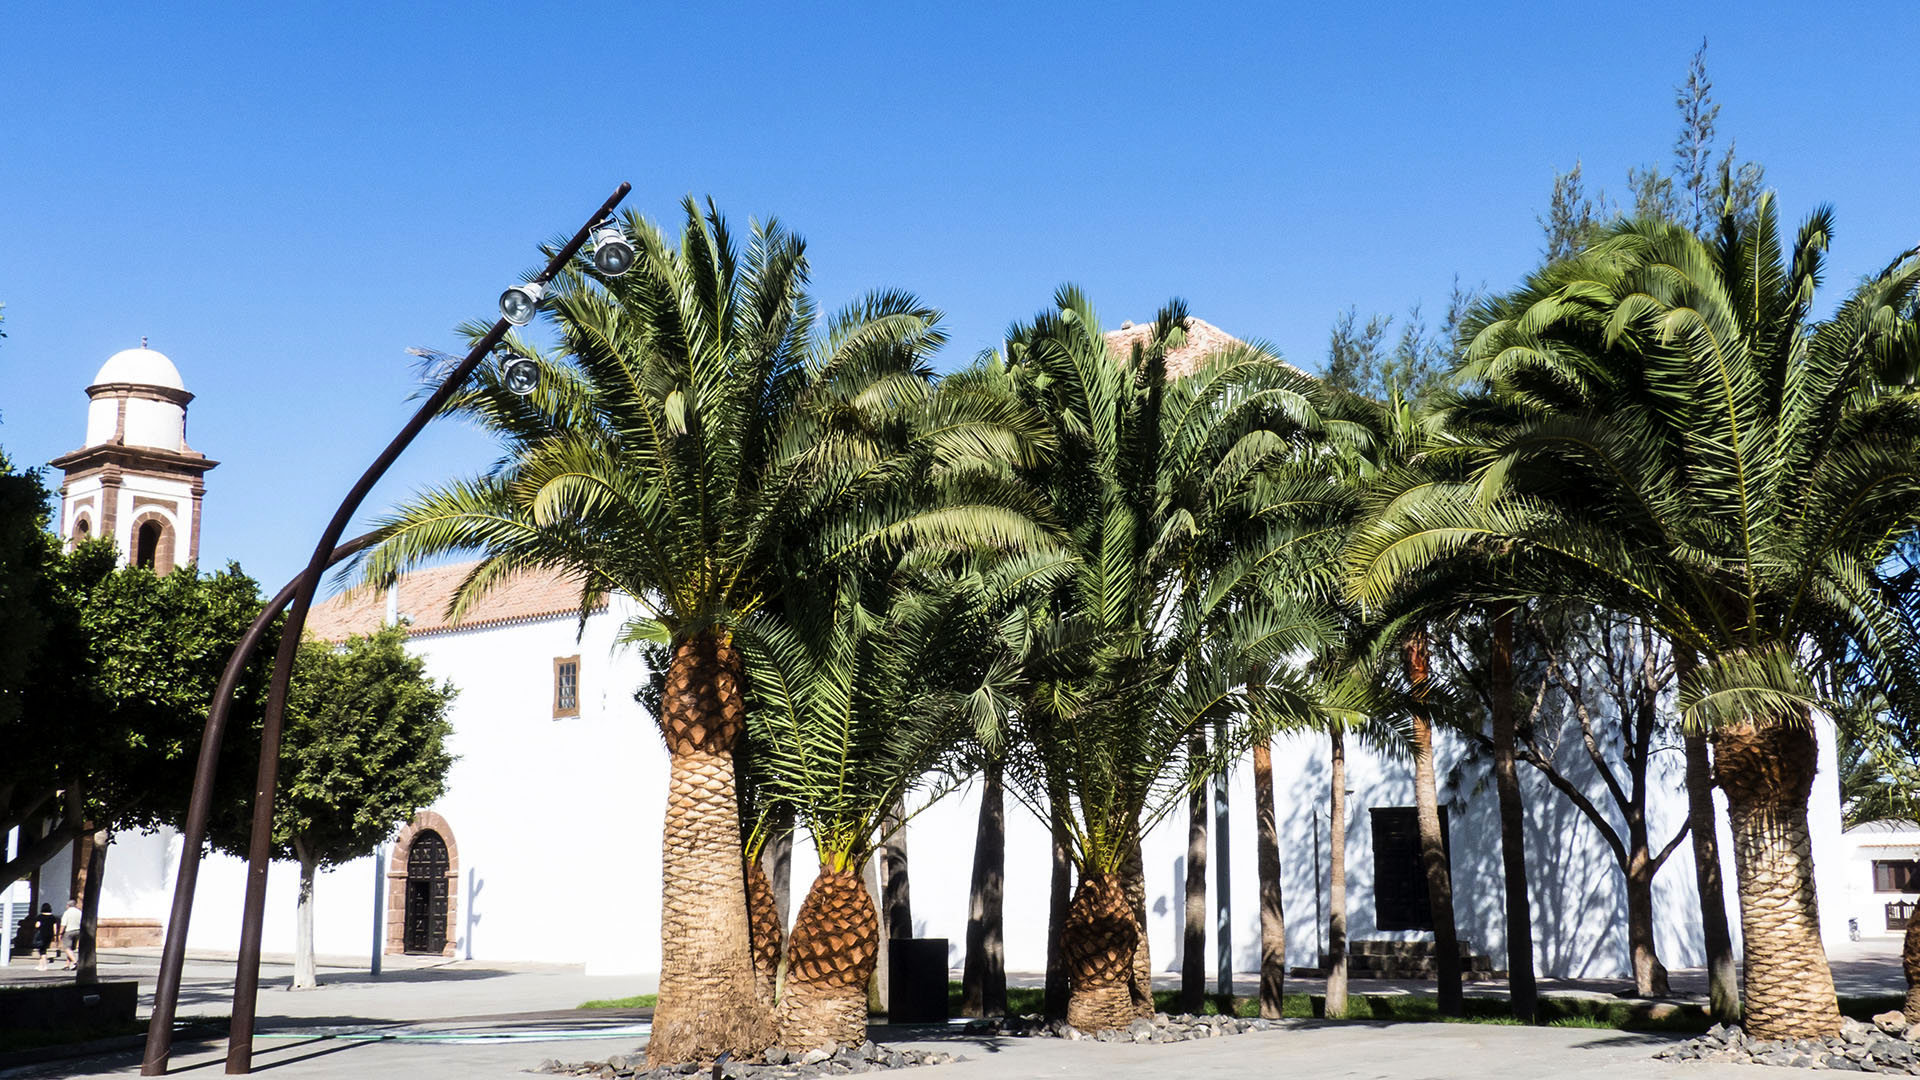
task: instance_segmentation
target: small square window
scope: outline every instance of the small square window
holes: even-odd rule
[[[579,677],[580,657],[576,656],[554,659],[553,718],[576,717],[580,715],[579,703],[580,695]]]

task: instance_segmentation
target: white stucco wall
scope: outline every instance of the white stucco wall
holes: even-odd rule
[[[434,674],[458,684],[448,793],[433,809],[447,819],[460,864],[456,954],[480,959],[579,962],[595,973],[655,973],[659,963],[659,847],[667,763],[654,723],[631,696],[646,676],[637,652],[612,645],[625,607],[591,619],[582,638],[572,617],[422,637],[412,642]],[[1627,974],[1624,884],[1597,830],[1530,768],[1523,765],[1536,965],[1541,975],[1603,977]],[[1325,737],[1302,733],[1277,740],[1273,753],[1290,966],[1314,966],[1323,947],[1327,864],[1327,750]],[[1496,797],[1485,764],[1463,759],[1461,742],[1442,731],[1437,750],[1443,800],[1450,808],[1455,895],[1461,936],[1503,968],[1506,945]],[[961,964],[980,791],[975,783],[914,817],[908,829],[915,935],[947,938],[952,965]],[[1370,808],[1413,805],[1411,764],[1349,740],[1348,923],[1353,939],[1424,936],[1378,931],[1374,924]],[[1012,971],[1044,968],[1049,864],[1048,830],[1008,793],[1005,952]],[[1820,772],[1812,807],[1819,893],[1828,940],[1842,939],[1859,903],[1847,890],[1858,872],[1840,835],[1831,726],[1820,725]],[[1149,938],[1155,970],[1179,971],[1186,834],[1185,812],[1176,810],[1146,837]],[[1259,929],[1251,768],[1244,764],[1225,778],[1230,810],[1231,930],[1235,969],[1258,967]],[[160,917],[168,910],[178,840],[122,837],[111,850],[103,914]],[[353,956],[369,952],[375,919],[370,858],[322,874],[318,894],[317,944],[323,953]],[[1691,843],[1682,843],[1655,881],[1656,944],[1670,968],[1702,964]],[[244,878],[239,862],[214,855],[204,865],[190,942],[198,948],[233,949]],[[1685,819],[1684,765],[1677,749],[1654,755],[1649,812],[1656,846]],[[286,952],[293,942],[293,867],[276,864],[271,879],[266,949]],[[551,718],[553,659],[581,655],[581,716]],[[790,912],[798,909],[817,864],[803,836],[795,849]],[[1575,746],[1561,763],[1597,800],[1605,795]],[[1720,850],[1737,944],[1735,880],[1722,803]],[[1210,889],[1219,888],[1217,837],[1210,840]],[[1210,927],[1206,971],[1213,976],[1217,938]],[[577,912],[581,926],[562,925],[562,912]]]

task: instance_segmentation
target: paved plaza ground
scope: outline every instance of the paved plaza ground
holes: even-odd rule
[[[580,1061],[633,1051],[644,1043],[644,1012],[581,1012],[574,1005],[651,991],[644,979],[585,975],[577,967],[389,958],[380,977],[344,958],[322,966],[320,990],[288,992],[291,970],[284,957],[270,957],[262,978],[255,1071],[288,1080],[396,1075],[423,1080],[521,1077],[545,1058]],[[931,1028],[876,1028],[874,1038],[894,1045],[940,1047],[968,1059],[911,1074],[918,1080],[1002,1080],[1084,1075],[1110,1080],[1164,1076],[1450,1078],[1704,1077],[1778,1074],[1753,1066],[1666,1064],[1648,1056],[1672,1038],[1607,1030],[1462,1024],[1330,1023],[1292,1020],[1284,1030],[1165,1046],[984,1038]],[[1897,993],[1905,988],[1893,943],[1862,944],[1834,950],[1835,976],[1843,994]],[[196,955],[185,971],[180,1016],[223,1015],[230,1009],[232,959]],[[4,1078],[136,1075],[139,1051],[131,1050],[0,1070]],[[102,978],[139,980],[143,1016],[150,1008],[157,955],[136,949],[103,956]],[[221,1075],[224,1041],[181,1043],[174,1070],[185,1077]],[[1608,980],[1544,984],[1547,993],[1611,994],[1626,985]],[[1431,993],[1431,984],[1367,981],[1354,984],[1356,993]],[[19,962],[0,973],[0,983],[19,984],[63,977]],[[1675,972],[1676,993],[1688,997],[1705,992],[1700,972]],[[1292,979],[1288,990],[1318,992],[1318,979]],[[1503,995],[1503,983],[1479,983],[1470,992]]]

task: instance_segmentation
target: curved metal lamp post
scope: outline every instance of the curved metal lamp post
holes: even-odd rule
[[[221,737],[230,698],[247,660],[280,605],[289,607],[275,662],[264,719],[249,846],[248,875],[226,1067],[227,1074],[250,1073],[273,808],[285,705],[293,666],[307,615],[321,577],[329,566],[365,546],[370,536],[336,548],[346,527],[373,486],[424,427],[438,415],[513,324],[500,317],[374,461],[344,499],[318,542],[306,570],[292,581],[237,646],[216,695],[203,740],[183,844],[182,860],[141,1074],[162,1075],[166,1072],[187,930]],[[630,191],[630,184],[622,183],[531,283],[540,290],[567,264]]]

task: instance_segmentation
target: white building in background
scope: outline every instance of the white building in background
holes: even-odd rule
[[[1843,835],[1842,906],[1835,916],[1845,919],[1850,935],[1863,939],[1901,939],[1920,899],[1920,822],[1886,820],[1863,823],[1846,830]]]
[[[446,797],[401,832],[378,874],[372,857],[321,873],[317,888],[317,949],[328,955],[418,951],[478,960],[576,962],[594,973],[649,975],[659,967],[660,843],[668,760],[652,719],[633,698],[649,675],[638,652],[614,643],[631,603],[620,597],[580,620],[575,589],[557,578],[521,578],[495,591],[458,626],[443,617],[464,566],[409,573],[393,589],[332,598],[316,608],[308,628],[332,639],[404,619],[431,673],[458,686],[450,748],[457,756]],[[197,541],[200,472],[213,464],[186,449],[182,427],[187,396],[172,365],[148,349],[115,355],[90,389],[88,447],[57,462],[69,470],[61,528],[110,532],[144,559],[146,522],[160,522],[154,564],[166,537],[189,553]],[[1536,967],[1542,976],[1628,976],[1624,880],[1598,831],[1532,769],[1523,767]],[[1429,939],[1430,933],[1404,928],[1405,897],[1420,886],[1416,859],[1400,843],[1414,801],[1410,762],[1349,744],[1348,923],[1353,941]],[[1273,747],[1290,967],[1314,967],[1324,946],[1329,790],[1325,738],[1298,734]],[[1506,945],[1496,793],[1461,741],[1442,731],[1437,752],[1461,938],[1503,968]],[[952,965],[961,964],[978,802],[978,787],[965,789],[914,817],[909,828],[914,936],[947,938]],[[1238,972],[1258,969],[1259,915],[1251,768],[1241,767],[1221,782],[1227,828],[1211,834],[1209,909],[1227,916],[1208,928],[1209,973],[1223,944]],[[1050,852],[1046,825],[1008,798],[1004,942],[1010,971],[1043,970]],[[1853,900],[1860,868],[1841,834],[1832,731],[1823,725],[1812,815],[1821,912],[1829,941],[1845,939],[1850,918],[1870,925]],[[168,910],[180,841],[168,833],[115,837],[108,860],[101,915],[154,924]],[[1147,836],[1148,934],[1156,970],[1180,968],[1187,821],[1178,811]],[[1703,963],[1690,843],[1681,845],[1654,882],[1658,953],[1670,968]],[[203,863],[189,942],[194,949],[235,949],[244,866],[216,853]],[[1654,755],[1649,813],[1656,845],[1686,818],[1681,754]],[[295,872],[280,865],[271,877],[265,949],[292,950]],[[1170,359],[1176,374],[1229,337],[1195,319],[1191,345]],[[1563,768],[1605,806],[1605,795],[1573,739]],[[795,848],[792,910],[797,910],[814,865],[803,836]],[[62,856],[43,893],[59,909],[67,879]],[[1730,905],[1734,878],[1723,807],[1721,844]],[[1917,833],[1899,857],[1920,859]],[[116,495],[107,495],[112,466],[119,467]]]

